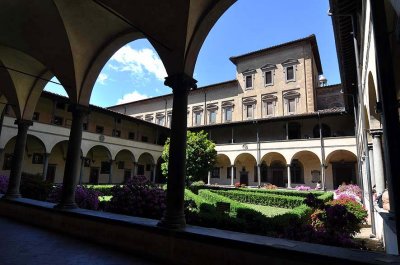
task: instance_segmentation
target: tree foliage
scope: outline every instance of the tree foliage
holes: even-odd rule
[[[212,141],[208,139],[208,134],[203,131],[197,132],[193,132],[187,131],[187,138],[186,161],[186,175],[187,181],[192,181],[205,180],[209,171],[213,168],[216,161],[217,152],[215,149],[215,145]],[[170,138],[168,138],[164,146],[162,157],[165,162],[161,165],[162,172],[164,176],[168,176],[168,166],[169,156],[170,142]]]

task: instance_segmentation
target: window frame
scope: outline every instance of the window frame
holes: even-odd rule
[[[254,69],[248,69],[242,72],[243,75],[244,89],[245,90],[250,90],[254,89],[254,83],[256,70]],[[251,86],[247,86],[247,83],[248,77],[251,82]]]
[[[290,91],[284,92],[283,95],[285,108],[285,115],[290,115],[297,114],[299,105],[300,97],[301,96],[299,92],[292,90]],[[294,111],[290,112],[289,110],[290,106],[290,104],[289,100],[294,100]]]
[[[282,63],[283,69],[284,67],[285,82],[287,83],[291,82],[295,82],[296,80],[296,76],[297,66],[299,63],[300,62],[296,59],[288,59]],[[288,79],[288,69],[291,68],[293,69],[293,77],[292,79]]]
[[[233,120],[234,105],[233,101],[223,101],[221,105],[222,110],[221,115],[222,113],[222,120],[224,123],[228,122],[232,122]],[[227,115],[228,111],[227,110],[231,111],[230,112],[230,120],[227,119]]]

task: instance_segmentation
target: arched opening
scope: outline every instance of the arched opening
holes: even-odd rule
[[[288,139],[301,139],[301,127],[300,123],[296,122],[289,122],[288,127]]]
[[[47,172],[46,180],[50,182],[57,183],[62,183],[63,181],[63,177],[65,166],[66,158],[67,160],[68,141],[61,141],[54,145],[52,149],[51,150],[49,157],[49,162]]]
[[[243,153],[239,155],[238,155],[235,160],[234,165],[236,169],[235,171],[237,176],[239,176],[239,178],[240,184],[249,185],[258,185],[258,181],[256,164],[256,160],[254,156],[248,153]]]
[[[331,137],[331,131],[330,127],[326,124],[322,123],[321,125],[322,133],[322,137]],[[318,124],[314,126],[313,131],[313,138],[319,138],[320,136],[320,131],[319,124]]]
[[[44,167],[46,155],[46,150],[44,144],[41,139],[35,136],[28,134],[26,143],[24,156],[22,164],[22,172],[36,175],[42,175]],[[3,162],[1,169],[1,174],[9,176],[10,173],[13,156],[16,139],[16,136],[15,136],[9,140],[5,146],[1,156]]]
[[[345,183],[348,184],[357,184],[357,175],[356,171],[357,165],[357,158],[355,154],[349,151],[345,150],[337,150],[332,152],[327,156],[326,161],[328,167],[326,171],[327,175],[327,180],[329,176],[332,180],[331,188],[336,189],[340,185]]]
[[[100,145],[96,145],[91,148],[88,152],[86,156],[87,163],[89,164],[88,173],[88,179],[84,177],[83,182],[85,183],[86,181],[91,184],[98,184],[113,183],[113,176],[112,157],[110,152],[108,148]]]
[[[153,179],[153,174],[155,163],[152,155],[146,152],[147,153],[143,153],[139,156],[137,168],[137,175],[145,176],[148,180],[152,181]]]
[[[287,164],[286,160],[282,154],[275,152],[265,154],[262,158],[261,163],[261,182],[270,183],[279,187],[285,187],[287,182],[287,175],[286,164]]]
[[[129,180],[130,180],[133,174],[135,158],[131,151],[125,149],[120,151],[119,151],[115,157],[115,163],[112,164],[114,174],[113,175],[112,182],[115,183],[125,183]]]
[[[166,178],[162,173],[161,166],[164,161],[161,156],[160,156],[157,161],[156,168],[156,177],[155,182],[158,183],[162,184],[166,183]]]
[[[308,151],[300,151],[293,155],[290,166],[291,178],[291,182],[294,187],[297,185],[304,185],[312,187],[316,185],[321,179],[321,162],[318,156],[314,152]]]
[[[210,184],[217,184],[230,185],[231,183],[231,177],[232,173],[231,162],[228,156],[224,154],[217,154],[216,162],[212,171],[211,174]],[[234,178],[235,180],[236,176],[235,172],[236,170],[234,166]]]

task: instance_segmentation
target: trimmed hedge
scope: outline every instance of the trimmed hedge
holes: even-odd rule
[[[240,191],[251,192],[255,193],[268,194],[272,194],[288,196],[301,197],[306,198],[309,193],[313,194],[314,195],[319,199],[323,200],[325,202],[329,202],[327,201],[333,200],[333,195],[335,195],[331,192],[317,191],[308,191],[286,190],[270,190],[254,189],[242,188],[244,189],[240,189]]]
[[[95,190],[101,193],[102,196],[111,196],[112,194],[112,188],[116,185],[84,185],[84,187]]]
[[[212,192],[225,196],[231,199],[239,202],[256,204],[284,208],[294,208],[299,206],[303,204],[305,198],[300,197],[280,195],[255,192],[248,192],[239,190],[227,191],[216,190]]]
[[[212,203],[215,205],[218,202],[222,202],[229,203],[230,205],[230,214],[236,216],[238,209],[247,209],[255,212],[254,213],[254,214],[259,213],[259,212],[246,206],[239,202],[231,199],[228,197],[220,195],[212,191],[203,189],[198,191],[199,192],[199,196]]]

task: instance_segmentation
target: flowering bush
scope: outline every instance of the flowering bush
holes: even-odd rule
[[[299,191],[310,191],[311,189],[311,187],[303,185],[299,186],[296,186],[295,189]]]
[[[235,188],[240,188],[241,186],[240,182],[237,182],[234,184]]]
[[[88,209],[93,210],[97,210],[99,207],[99,199],[98,197],[102,194],[94,189],[85,187],[83,186],[77,186],[75,194],[75,201],[80,208]],[[47,199],[47,201],[55,203],[59,202],[61,200],[62,190],[62,185],[58,185],[60,186],[55,186],[50,193]]]
[[[0,193],[5,194],[7,190],[9,181],[9,178],[6,176],[0,175]]]
[[[106,207],[106,210],[114,213],[130,215],[157,219],[161,218],[163,212],[166,207],[165,203],[166,201],[166,195],[165,191],[157,187],[146,179],[144,176],[136,176],[124,186],[116,186],[112,188],[112,196],[113,196]]]
[[[269,190],[273,190],[279,188],[277,186],[270,183],[266,183],[268,184],[265,184],[262,188]]]
[[[352,184],[348,184],[350,185],[340,185],[336,191],[335,189],[335,199],[340,198],[343,196],[349,197],[358,202],[361,202],[362,195],[362,191],[359,186]]]
[[[358,224],[361,224],[365,222],[368,215],[368,214],[364,207],[352,198],[351,197],[347,197],[344,195],[339,195],[342,197],[328,203],[328,205],[334,206],[335,205],[341,205],[345,207],[346,207],[347,211],[348,211],[354,215],[357,219]],[[356,230],[359,230],[359,226],[358,229]]]

